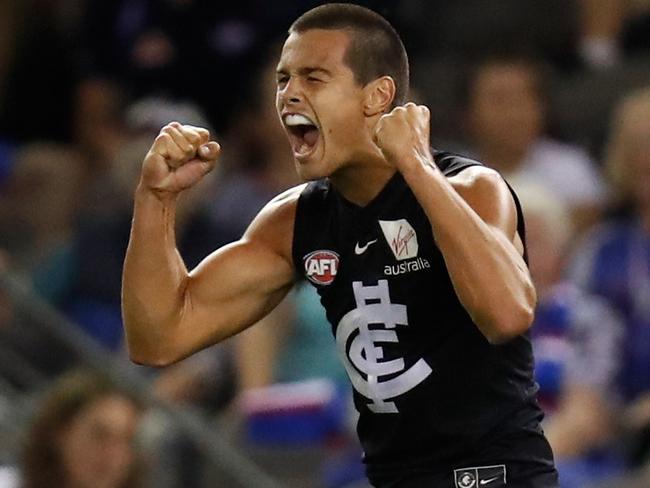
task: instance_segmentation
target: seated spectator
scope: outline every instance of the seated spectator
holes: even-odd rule
[[[631,461],[637,465],[650,458],[650,196],[650,87],[627,96],[617,111],[610,133],[606,165],[615,188],[619,212],[585,238],[583,245],[579,247],[571,267],[571,276],[574,281],[589,291],[609,298],[625,319],[624,349],[619,356],[624,359],[618,382],[620,393],[626,405],[626,410],[620,418],[636,439],[637,449]]]
[[[606,188],[593,162],[581,147],[565,144],[544,135],[546,108],[543,69],[534,59],[520,56],[500,55],[482,59],[474,66],[465,83],[463,98],[466,127],[471,149],[480,160],[501,172],[507,179],[518,177],[536,180],[569,208],[574,226],[579,233],[595,222],[606,197]]]
[[[563,488],[579,487],[589,480],[600,479],[618,472],[621,464],[612,443],[616,433],[614,417],[618,405],[615,399],[615,382],[620,363],[620,350],[623,326],[619,317],[603,298],[586,293],[561,278],[566,250],[571,234],[570,221],[566,208],[542,187],[529,182],[519,182],[520,196],[526,218],[530,269],[538,294],[538,305],[531,335],[536,362],[536,380],[540,386],[539,399],[547,415],[544,428],[554,452]]]
[[[142,407],[134,396],[115,385],[98,373],[77,371],[61,377],[46,396],[36,414],[27,437],[23,460],[17,477],[21,488],[73,487],[78,488],[142,488],[142,466],[138,460],[134,442]]]

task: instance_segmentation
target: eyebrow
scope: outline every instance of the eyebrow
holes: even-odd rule
[[[324,68],[320,67],[305,67],[297,69],[298,75],[305,76],[311,74],[315,72],[320,72],[326,75],[331,77],[332,73],[328,70]],[[283,68],[277,68],[277,75],[283,74],[287,74],[287,70]]]

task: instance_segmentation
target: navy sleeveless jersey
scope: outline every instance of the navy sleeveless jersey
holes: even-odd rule
[[[353,386],[355,405],[360,414],[357,428],[369,474],[419,470],[444,469],[484,451],[493,443],[525,430],[538,432],[542,415],[534,398],[537,388],[533,378],[533,358],[529,339],[526,334],[502,345],[490,345],[466,312],[455,293],[442,256],[434,241],[431,225],[421,207],[400,173],[396,172],[377,196],[366,207],[359,207],[345,200],[326,179],[309,183],[299,197],[294,230],[293,257],[297,273],[316,286],[336,340],[336,346]],[[479,162],[437,151],[433,157],[443,174],[449,177]],[[524,225],[518,201],[513,191],[518,213],[518,232],[524,240]]]

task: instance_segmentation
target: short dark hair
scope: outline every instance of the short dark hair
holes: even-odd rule
[[[395,29],[384,17],[369,9],[351,4],[334,3],[319,6],[308,11],[298,18],[290,27],[289,33],[301,33],[312,29],[343,30],[349,33],[350,41],[344,60],[354,74],[356,81],[363,86],[370,82],[383,76],[389,76],[394,80],[396,89],[392,107],[406,103],[409,86],[409,68],[408,57],[401,39]]]

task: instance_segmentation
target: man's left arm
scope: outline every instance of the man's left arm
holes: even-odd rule
[[[480,166],[470,167],[448,179],[438,169],[429,150],[429,112],[426,107],[407,104],[382,117],[377,127],[375,141],[388,161],[396,166],[415,195],[430,221],[436,243],[442,253],[452,282],[459,299],[483,335],[492,343],[501,343],[525,332],[532,323],[536,301],[536,293],[527,267],[522,257],[523,245],[517,230],[517,213],[514,200],[504,180],[493,170]]]

